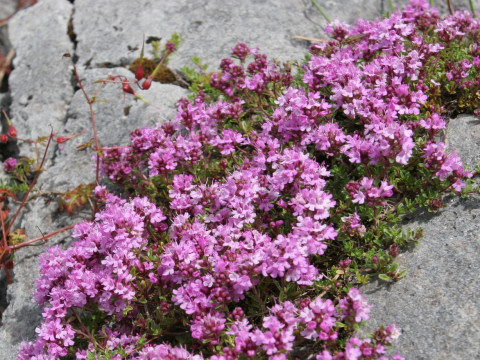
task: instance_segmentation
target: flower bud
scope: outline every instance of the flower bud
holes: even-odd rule
[[[9,212],[8,208],[7,210],[1,211],[0,212],[0,216],[4,219],[2,220],[6,220],[7,216],[8,217]]]
[[[12,137],[16,137],[17,135],[17,131],[13,125],[11,125],[7,133],[7,136]]]
[[[151,82],[152,84],[153,77],[149,76],[143,83],[142,85],[142,89],[147,90],[151,87]]]
[[[388,251],[389,255],[395,258],[396,257],[397,257],[399,252],[398,250],[398,246],[395,244],[393,244]]]
[[[351,261],[352,260],[348,258],[339,262],[339,266],[344,269],[348,268],[350,265]]]
[[[1,134],[0,137],[0,142],[2,143],[6,143],[8,142],[8,138],[7,135],[3,134]]]
[[[135,74],[135,78],[138,80],[141,80],[144,76],[144,70],[142,65],[139,65],[136,70]]]
[[[57,136],[56,142],[60,144],[61,143],[63,143],[71,139],[71,137],[67,137],[59,136],[58,138]]]
[[[176,47],[176,44],[172,42],[168,42],[167,41],[166,46],[167,51],[171,53],[175,51]]]
[[[123,83],[123,86],[122,87],[124,92],[127,93],[134,95],[135,95],[135,92],[128,83]]]

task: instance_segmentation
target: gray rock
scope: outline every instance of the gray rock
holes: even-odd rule
[[[478,295],[480,284],[477,274],[480,269],[478,258],[480,247],[478,233],[480,214],[480,198],[472,197],[466,200],[456,198],[448,201],[448,207],[442,210],[436,215],[418,215],[413,223],[408,224],[413,227],[422,226],[424,236],[413,250],[401,255],[398,260],[401,269],[408,269],[408,275],[393,285],[371,283],[361,289],[373,306],[370,320],[362,331],[362,335],[375,330],[380,326],[394,323],[401,328],[403,333],[397,341],[392,353],[400,352],[406,359],[480,359],[480,350],[479,345],[480,307]]]
[[[13,0],[3,0],[0,4],[0,19],[5,19],[14,14],[17,5],[17,1]]]
[[[50,123],[53,128],[60,126],[64,120],[73,94],[69,61],[62,58],[63,53],[73,51],[73,46],[67,34],[67,27],[73,7],[67,0],[45,0],[31,7],[21,11],[9,22],[10,38],[16,52],[14,63],[15,69],[10,76],[9,83],[12,102],[10,107],[12,120],[20,138],[35,139],[39,136],[44,136],[50,133]],[[15,255],[14,283],[7,288],[6,301],[8,305],[2,316],[2,325],[0,329],[0,359],[13,359],[21,341],[35,338],[35,329],[41,318],[40,308],[32,301],[34,280],[38,274],[38,255],[45,249],[44,245],[20,249]],[[64,226],[68,223],[64,216],[58,216],[55,202],[46,204],[43,199],[37,199],[28,204],[14,226],[25,229],[28,237],[32,239]],[[32,145],[20,142],[18,146],[21,156],[35,156]],[[69,238],[68,233],[64,233],[52,239],[51,245]],[[50,150],[46,165],[50,164],[54,154]],[[37,184],[41,186],[42,176]],[[2,269],[2,279],[4,282],[4,274]]]
[[[418,212],[414,217],[414,221],[408,223],[408,227],[422,227],[424,236],[415,248],[399,256],[398,261],[401,269],[408,269],[407,276],[394,284],[374,283],[362,287],[362,292],[366,295],[369,302],[375,306],[371,313],[371,318],[360,333],[364,335],[375,330],[381,325],[395,324],[402,329],[403,333],[396,343],[392,353],[400,352],[406,359],[480,359],[480,299],[478,295],[480,288],[480,280],[477,275],[480,270],[478,259],[480,251],[480,239],[478,232],[480,225],[480,196],[472,196],[466,199],[455,197],[446,199],[447,207],[435,214]],[[480,150],[480,123],[476,117],[464,115],[450,121],[448,143],[465,160],[465,164],[470,167],[478,166]]]
[[[5,0],[0,3],[0,20],[6,19],[14,13],[16,9],[16,1],[12,0]],[[11,46],[8,35],[8,25],[7,25],[0,28],[0,53],[5,56],[6,56],[11,48]]]
[[[149,125],[153,126],[158,122],[173,118],[176,112],[176,103],[179,99],[188,95],[186,90],[177,86],[154,82],[148,91],[138,90],[138,93],[153,105],[149,105],[135,98],[131,95],[124,97],[121,84],[108,84],[104,86],[99,94],[98,98],[106,101],[98,102],[94,104],[95,119],[98,136],[101,146],[115,146],[128,145],[130,141],[130,132],[137,128]],[[44,182],[44,187],[52,190],[63,191],[74,188],[79,185],[95,182],[95,162],[91,159],[92,151],[77,151],[76,147],[86,143],[94,136],[92,126],[89,107],[83,94],[80,90],[75,93],[70,106],[66,122],[62,127],[59,135],[66,136],[77,134],[82,134],[57,148],[53,166],[47,171],[58,175],[47,178]],[[93,94],[99,87],[94,82],[101,79],[107,79],[108,75],[122,75],[133,80],[134,76],[130,71],[123,68],[114,68],[112,69],[79,69],[80,78],[88,94]]]
[[[449,128],[447,137],[447,141],[449,145],[461,158],[464,165],[471,169],[475,169],[480,163],[480,158],[479,154],[480,148],[480,120],[478,117],[469,115],[461,115],[456,118],[450,120],[448,127]]]
[[[295,38],[296,35],[309,37],[324,38],[323,28],[328,23],[311,1],[275,1],[271,0],[231,2],[219,0],[203,0],[194,2],[172,1],[153,2],[149,0],[122,3],[122,7],[112,1],[104,1],[101,8],[94,12],[96,0],[77,0],[75,4],[74,29],[78,43],[76,52],[80,65],[97,66],[127,65],[140,55],[142,36],[167,39],[175,32],[179,33],[182,39],[179,49],[171,58],[170,66],[177,71],[184,66],[192,66],[191,60],[192,56],[198,56],[213,69],[217,68],[220,60],[228,55],[231,49],[237,42],[242,41],[281,61],[287,61],[302,58],[309,43]],[[389,1],[385,0],[318,0],[321,7],[330,18],[352,23],[359,19],[374,20],[390,10]],[[455,9],[468,9],[468,0],[452,1]],[[434,2],[439,7],[443,15],[448,12],[445,1],[438,1]],[[392,1],[395,8],[402,8],[407,0]],[[475,7],[480,10],[480,0],[474,0]]]
[[[57,129],[61,127],[73,94],[73,87],[71,81],[71,64],[69,60],[63,57],[63,53],[72,52],[73,45],[67,34],[68,22],[72,12],[72,5],[66,0],[44,0],[33,6],[21,11],[9,22],[10,38],[16,52],[14,63],[15,70],[11,74],[9,80],[10,91],[13,100],[11,106],[12,120],[20,138],[36,139],[40,136],[45,136],[49,134],[52,128]],[[20,142],[19,146],[24,157],[34,155],[31,145]]]
[[[314,37],[322,36],[326,21],[310,1],[275,1],[271,0],[257,1],[253,0],[232,2],[219,0],[153,2],[148,0],[125,2],[120,6],[115,1],[104,1],[101,8],[96,7],[95,0],[77,0],[75,4],[74,29],[77,35],[79,64],[94,66],[113,64],[118,65],[126,65],[139,56],[143,36],[168,39],[174,31],[182,35],[182,41],[178,50],[171,58],[171,67],[177,70],[186,65],[192,66],[190,59],[194,56],[198,56],[213,69],[217,68],[221,59],[228,56],[232,47],[240,40],[253,47],[257,47],[263,52],[282,61],[303,58],[308,42],[293,38],[296,35]],[[373,19],[381,15],[380,8],[381,0],[365,1],[360,0],[344,1],[320,1],[328,13],[345,21],[352,21],[359,17]],[[93,13],[92,8],[99,9]]]

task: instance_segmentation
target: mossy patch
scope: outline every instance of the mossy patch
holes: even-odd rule
[[[167,67],[162,65],[158,70],[156,74],[153,79],[155,81],[166,84],[171,84],[177,82],[177,79],[173,71]],[[154,71],[158,64],[154,60],[146,58],[143,58],[144,78],[148,78]],[[141,62],[140,58],[133,61],[129,68],[134,74]]]

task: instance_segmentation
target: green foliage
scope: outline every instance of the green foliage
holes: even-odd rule
[[[214,99],[218,97],[220,93],[218,90],[213,88],[210,84],[211,77],[213,73],[207,71],[208,65],[202,63],[200,58],[195,56],[191,60],[195,66],[194,68],[186,66],[182,67],[181,70],[185,77],[188,83],[190,84],[189,89],[192,93],[188,98],[192,99],[197,96],[201,91],[207,95],[210,99]]]
[[[81,184],[72,190],[70,190],[61,195],[58,202],[60,211],[64,211],[72,215],[76,210],[89,202],[92,195],[93,189],[95,188],[95,184]]]

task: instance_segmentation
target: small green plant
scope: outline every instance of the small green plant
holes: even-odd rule
[[[207,64],[202,64],[200,57],[194,57],[191,59],[196,68],[193,68],[186,66],[181,69],[187,80],[190,85],[189,89],[192,93],[191,98],[198,96],[201,92],[212,99],[216,98],[220,95],[219,91],[210,85],[211,79],[213,72],[207,72],[208,66]]]
[[[144,91],[149,89],[153,80],[162,83],[173,83],[177,82],[177,78],[172,70],[167,67],[169,57],[178,47],[180,40],[180,36],[176,33],[174,33],[171,38],[167,41],[163,50],[162,55],[160,55],[159,48],[160,41],[153,41],[152,44],[155,56],[155,60],[144,57],[144,44],[142,47],[140,58],[134,60],[129,69],[135,73],[136,80],[139,81],[145,78],[146,80],[142,83],[141,87]]]

